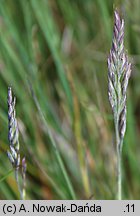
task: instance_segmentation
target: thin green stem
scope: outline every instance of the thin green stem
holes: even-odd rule
[[[1,179],[0,177],[0,183],[6,179],[14,170],[13,169],[9,170]]]
[[[121,162],[121,152],[117,146],[117,177],[118,191],[117,199],[120,200],[122,199],[122,177]]]
[[[54,150],[55,155],[63,175],[68,187],[69,191],[70,194],[72,199],[75,200],[76,198],[75,192],[74,191],[73,186],[67,172],[64,164],[58,149],[56,143],[54,139],[51,131],[48,125],[48,123],[40,107],[40,105],[33,90],[31,83],[29,81],[29,85],[32,96],[39,113],[45,126],[47,130],[48,135],[49,137]]]
[[[62,199],[66,199],[66,198],[62,190],[60,190],[60,189],[53,179],[52,179],[46,171],[42,166],[38,160],[35,156],[34,154],[27,144],[25,143],[26,144],[26,148],[27,148],[29,153],[33,160],[33,161],[35,164],[39,169],[44,176],[47,180],[47,181],[51,182],[50,183],[57,193]]]
[[[25,177],[26,179],[26,175],[23,179],[22,192],[22,196],[24,201],[25,200],[26,194],[26,184],[25,179],[26,181]]]
[[[18,190],[20,194],[20,200],[23,200],[24,199],[22,191],[19,180],[19,170],[17,169],[15,169],[15,177],[18,188]]]
[[[121,166],[122,150],[123,140],[120,139],[118,125],[118,119],[116,116],[115,121],[115,125],[116,141],[117,157],[117,199],[120,200],[122,199],[122,171]]]

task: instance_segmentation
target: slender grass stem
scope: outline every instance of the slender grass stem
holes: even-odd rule
[[[86,197],[90,197],[91,194],[89,180],[88,174],[88,170],[86,158],[86,151],[85,149],[86,147],[82,138],[81,127],[80,111],[80,107],[79,100],[76,93],[76,90],[72,74],[67,66],[67,69],[68,79],[71,87],[73,99],[73,103],[74,113],[73,124],[74,128],[75,140],[77,145],[77,149],[78,159],[80,167],[81,177],[83,185],[85,192]]]
[[[0,183],[6,179],[14,170],[15,169],[13,169],[9,170],[1,179],[0,177]]]
[[[15,177],[18,188],[18,190],[20,194],[20,200],[23,200],[24,199],[22,190],[20,185],[19,178],[19,170],[17,169],[15,169]]]
[[[40,105],[33,90],[31,83],[29,81],[29,87],[34,101],[38,111],[45,126],[47,130],[47,132],[48,134],[53,147],[55,155],[63,175],[70,193],[72,199],[76,199],[76,196],[71,182],[68,175],[65,167],[60,154],[54,139],[50,129],[49,127],[46,119],[43,112],[42,111],[40,107]]]
[[[48,180],[50,184],[54,189],[60,197],[60,198],[65,199],[66,199],[66,197],[63,192],[58,186],[55,181],[51,178],[47,172],[41,164],[39,160],[37,158],[32,151],[32,150],[25,142],[25,144],[30,156],[35,164],[39,169],[40,170],[42,175],[46,178],[47,182]]]
[[[117,199],[120,200],[122,199],[122,169],[121,165],[122,153],[123,140],[121,139],[120,138],[119,133],[118,122],[118,118],[116,118],[114,122],[115,123],[115,127],[116,141],[117,157]]]
[[[118,148],[117,155],[117,178],[118,192],[117,198],[118,200],[122,200],[122,176],[121,161],[121,153]]]

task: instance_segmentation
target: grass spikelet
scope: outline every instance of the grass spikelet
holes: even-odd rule
[[[122,197],[121,192],[122,194],[121,187],[121,157],[122,153],[123,141],[126,129],[126,95],[128,83],[131,73],[131,63],[129,63],[128,58],[125,52],[124,47],[124,20],[120,18],[119,14],[116,10],[114,13],[114,31],[112,45],[108,59],[108,91],[109,99],[113,112],[114,116],[114,120],[116,137],[117,159],[117,175],[118,181],[117,179],[118,185],[118,199],[120,200]]]
[[[23,183],[23,187],[20,186],[19,178],[20,160],[20,152],[19,137],[19,133],[17,121],[16,116],[15,106],[16,102],[15,96],[13,99],[12,90],[10,86],[8,89],[8,97],[7,101],[8,105],[8,138],[10,146],[8,147],[11,149],[7,151],[7,155],[15,171],[15,177],[20,195],[20,199],[24,199],[25,197],[25,184],[26,168],[26,162],[24,158],[23,157],[22,164],[22,169]]]

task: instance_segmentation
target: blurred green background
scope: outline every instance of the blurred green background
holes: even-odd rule
[[[140,5],[140,0],[128,1],[124,0],[5,0],[0,0],[0,199],[20,199],[13,173],[6,175],[11,168],[6,152],[9,147],[7,135],[8,130],[7,109],[7,87],[11,86],[17,99],[16,110],[20,134],[21,155],[26,157],[28,168],[27,172],[26,199],[116,199],[116,156],[113,119],[112,112],[108,100],[107,85],[107,58],[111,45],[113,26],[113,14],[115,7],[119,10],[121,15],[125,20],[125,46],[133,65],[133,69],[128,90],[127,111],[127,130],[124,143],[123,154],[123,199],[140,199],[140,15],[139,11]]]

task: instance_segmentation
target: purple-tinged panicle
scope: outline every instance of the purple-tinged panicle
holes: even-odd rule
[[[116,121],[118,121],[118,127],[120,139],[123,139],[125,133],[126,127],[126,94],[128,83],[131,73],[131,63],[129,63],[128,58],[125,52],[124,47],[124,20],[120,18],[119,14],[116,10],[114,13],[114,31],[112,43],[112,47],[110,51],[110,54],[108,58],[108,91],[109,99],[114,115],[115,122]]]
[[[122,181],[121,166],[121,157],[122,153],[123,141],[126,129],[126,94],[129,80],[131,73],[131,65],[128,60],[128,58],[125,52],[124,45],[124,20],[120,18],[119,14],[116,10],[114,13],[114,27],[112,43],[112,47],[110,51],[110,54],[108,58],[108,90],[109,100],[113,111],[116,139],[117,161],[117,200],[121,200],[122,196],[121,181]]]
[[[15,108],[16,101],[15,97],[13,98],[12,94],[12,90],[10,86],[8,89],[8,96],[7,100],[8,106],[8,137],[10,146],[9,147],[9,151],[7,151],[7,155],[15,171],[15,177],[20,195],[20,198],[23,200],[25,197],[25,187],[26,173],[26,169],[27,167],[25,157],[22,160],[22,166],[20,167],[20,151],[19,141],[18,136],[19,138],[18,124],[17,124]],[[21,187],[19,179],[19,169],[21,168],[22,179],[23,179],[22,187]]]
[[[116,26],[119,30],[121,26],[121,20],[119,15],[117,11],[115,11],[114,14],[115,24],[115,28]]]
[[[8,157],[13,166],[14,167],[18,169],[20,164],[20,160],[19,147],[19,143],[18,136],[19,132],[18,131],[18,127],[16,118],[15,107],[16,99],[14,98],[13,100],[12,91],[11,87],[9,87],[8,90],[8,96],[7,100],[8,106],[8,137],[10,145],[10,151],[7,152]]]
[[[123,43],[124,31],[124,20],[123,19],[121,20],[119,15],[117,11],[115,11],[114,14],[114,37],[118,43]]]

